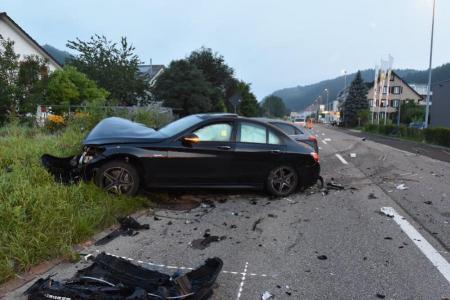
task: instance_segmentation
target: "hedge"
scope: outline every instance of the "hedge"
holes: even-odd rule
[[[390,136],[394,136],[417,141],[421,142],[425,141],[429,143],[449,147],[450,147],[450,128],[430,128],[424,129],[410,128],[403,124],[398,127],[395,125],[390,124],[384,125],[368,124],[363,127],[363,131],[375,133]]]

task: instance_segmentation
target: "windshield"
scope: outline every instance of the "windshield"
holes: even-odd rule
[[[303,122],[306,120],[302,118],[297,118],[296,120],[295,118],[295,122]]]
[[[202,119],[196,115],[191,115],[177,120],[168,124],[157,131],[159,132],[170,137],[178,134],[189,128],[194,125],[202,121]]]

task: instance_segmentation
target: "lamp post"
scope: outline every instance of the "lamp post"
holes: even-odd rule
[[[328,113],[328,114],[325,114],[325,120],[328,121],[329,121],[329,90],[326,88],[323,90],[325,91],[327,96],[326,99],[326,103],[325,112]]]
[[[426,103],[425,122],[424,127],[428,129],[429,113],[430,100],[431,88],[432,68],[432,60],[433,46],[434,28],[435,8],[435,6],[436,0],[433,0],[432,19],[431,33],[430,52],[429,59],[428,80],[427,94]]]

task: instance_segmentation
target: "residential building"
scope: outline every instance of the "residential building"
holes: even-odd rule
[[[140,74],[145,75],[150,84],[152,87],[155,83],[157,78],[163,73],[165,69],[165,65],[154,65],[150,63],[149,65],[139,65],[138,67]]]
[[[381,80],[378,83],[375,102],[374,101],[374,83],[368,83],[369,89],[367,97],[368,97],[370,110],[375,113],[374,120],[388,118],[395,119],[397,116],[398,108],[403,101],[412,101],[418,105],[423,98],[423,97],[399,76],[393,71],[391,73],[390,80],[386,79],[383,86]]]
[[[46,60],[47,62],[49,71],[51,72],[55,70],[61,69],[62,67],[55,59],[28,34],[12,19],[4,12],[0,12],[0,33],[4,39],[9,39],[14,41],[14,50],[16,54],[20,55],[20,59],[23,59],[27,56],[32,55],[36,55]]]
[[[437,83],[432,85],[433,95],[433,104],[430,110],[430,127],[450,127],[450,79],[448,80]]]
[[[426,101],[428,90],[428,85],[426,84],[412,83],[408,84],[422,97],[422,100],[419,101],[419,105],[426,105]],[[432,96],[432,91],[430,91],[430,96]],[[430,104],[431,106],[431,101]]]

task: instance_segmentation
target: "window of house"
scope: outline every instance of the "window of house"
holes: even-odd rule
[[[399,86],[393,86],[392,89],[392,94],[400,94],[401,92],[401,87]]]
[[[383,86],[383,94],[387,94],[387,86]]]
[[[395,99],[394,101],[393,99],[393,107],[398,108],[399,104],[400,99],[399,101],[399,99]]]
[[[217,124],[208,125],[197,130],[193,132],[193,133],[199,137],[200,141],[222,141],[220,142],[226,141],[230,141],[231,139],[232,128],[231,124],[227,123],[215,123]]]

